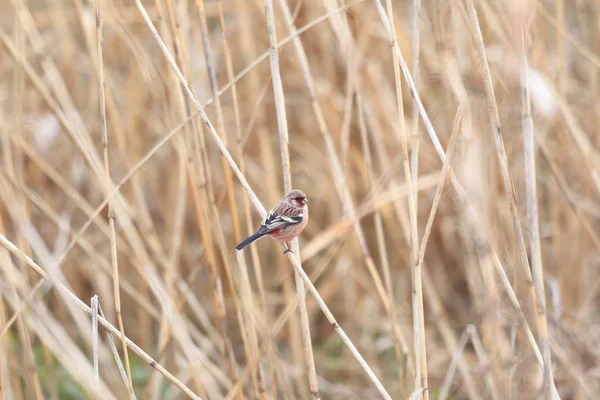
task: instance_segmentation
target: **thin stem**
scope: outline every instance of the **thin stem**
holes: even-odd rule
[[[285,99],[281,77],[277,44],[274,13],[272,0],[265,0],[265,7],[267,31],[269,39],[269,57],[279,132],[279,143],[283,174],[284,192],[288,193],[293,189],[288,146],[289,137],[285,107]],[[309,384],[310,396],[314,399],[320,399],[311,338],[310,327],[306,306],[304,285],[299,275],[296,271],[294,275],[296,290],[296,295],[298,299],[302,341],[304,352],[304,361],[306,365]],[[292,15],[286,0],[280,1],[286,22],[289,26],[293,26]],[[300,249],[297,237],[291,244],[292,250],[300,261]]]
[[[136,0],[136,4],[145,21],[174,72],[188,95],[193,102],[200,113],[200,115],[210,134],[222,154],[226,159],[252,202],[263,218],[266,216],[266,210],[250,186],[217,133],[201,105],[191,89],[190,85],[185,79],[155,28],[150,18],[140,0]],[[334,329],[365,371],[378,390],[382,395],[384,399],[391,399],[391,398],[368,365],[345,333],[334,318],[330,311],[316,289],[312,284],[296,258],[293,254],[288,252],[286,256],[292,263],[295,269],[301,276],[304,282],[308,285],[320,308],[334,328]]]
[[[125,341],[126,345],[145,362],[162,374],[190,398],[196,400],[202,400],[186,386],[145,352],[126,336]],[[5,237],[0,232],[0,244],[8,251],[20,260],[26,263],[32,270],[45,279],[54,280],[46,271]],[[81,300],[61,283],[55,282],[55,286],[82,310],[91,317],[92,313],[91,308]],[[121,332],[104,318],[99,316],[98,321],[110,334],[121,337]]]
[[[124,354],[128,383],[128,389],[130,398],[136,398],[133,388],[130,363],[127,346],[125,340],[126,339],[121,309],[118,257],[117,254],[117,245],[115,227],[115,216],[113,208],[113,201],[108,201],[108,216],[110,231],[111,262],[113,269],[113,286],[115,307],[115,311],[119,327],[122,346]],[[100,0],[96,0],[96,29],[97,49],[98,77],[100,112],[104,166],[107,179],[110,181],[110,171],[108,153],[108,136],[106,118],[106,106],[104,86],[104,77],[103,54],[102,48],[103,38],[102,34],[103,22],[100,9]]]
[[[553,400],[554,385],[548,329],[541,248],[538,215],[537,182],[536,174],[534,130],[527,75],[528,75],[527,43],[526,39],[527,23],[523,17],[522,23],[521,42],[521,59],[520,72],[521,94],[522,128],[524,148],[525,168],[525,177],[530,248],[533,283],[536,294],[536,317],[540,347],[542,352],[544,364],[544,373],[543,386],[546,400]]]

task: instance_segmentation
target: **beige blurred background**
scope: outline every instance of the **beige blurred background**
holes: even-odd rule
[[[594,398],[600,397],[599,342],[599,130],[600,5],[597,1],[379,0],[143,0],[143,7],[215,130],[209,131],[188,91],[184,89],[135,2],[60,0],[5,0],[0,3],[0,223],[0,399],[119,399],[134,395],[139,399],[317,399],[369,399],[383,397],[309,292],[306,296],[292,265],[275,242],[266,238],[237,253],[234,246],[258,227],[261,216],[232,168],[232,160],[267,211],[285,194],[284,177],[309,197],[310,220],[298,243],[302,265],[325,304],[391,398],[469,399]],[[109,324],[122,368],[121,374],[103,326],[96,341],[88,308],[95,294]],[[226,160],[215,139],[216,132],[232,159]],[[132,342],[124,353],[120,328]],[[274,31],[268,35],[269,10],[273,10]],[[390,39],[389,19],[394,21],[395,42]],[[450,154],[444,170],[440,152]]]

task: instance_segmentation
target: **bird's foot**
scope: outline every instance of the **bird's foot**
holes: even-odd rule
[[[283,253],[284,255],[289,252],[290,253],[294,254],[293,253],[293,252],[288,246],[284,251]]]

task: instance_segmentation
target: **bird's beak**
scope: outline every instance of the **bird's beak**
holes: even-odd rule
[[[303,204],[307,204],[308,203],[308,199],[306,198],[305,197],[302,201]]]

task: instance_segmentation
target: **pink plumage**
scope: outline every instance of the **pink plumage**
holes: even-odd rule
[[[278,204],[270,211],[262,222],[256,233],[246,239],[237,245],[235,249],[240,250],[255,241],[265,236],[270,236],[284,244],[291,241],[301,234],[308,222],[309,217],[307,204],[308,200],[305,194],[299,190],[292,190],[282,198]]]

